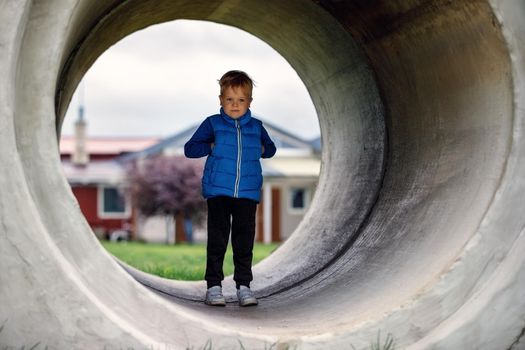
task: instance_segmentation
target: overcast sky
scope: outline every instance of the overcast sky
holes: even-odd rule
[[[85,117],[88,124],[88,134],[92,136],[168,136],[200,122],[207,116],[217,113],[219,109],[218,95],[219,91],[218,79],[228,70],[239,69],[248,73],[256,83],[251,109],[253,114],[305,139],[311,139],[319,135],[319,125],[313,104],[305,87],[292,67],[274,50],[263,41],[248,33],[235,28],[210,22],[179,20],[150,27],[128,36],[106,51],[94,64],[83,79]],[[73,135],[73,123],[77,119],[80,87],[71,101],[62,130],[63,135]]]

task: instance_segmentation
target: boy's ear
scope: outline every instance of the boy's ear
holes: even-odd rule
[[[217,96],[219,97],[219,103],[221,107],[222,105],[222,96],[221,95]]]

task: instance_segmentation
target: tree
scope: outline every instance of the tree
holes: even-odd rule
[[[159,156],[152,158],[148,158],[128,168],[129,187],[133,204],[145,217],[161,214],[174,216],[178,224],[177,237],[176,241],[179,242],[184,239],[183,227],[182,223],[185,217],[191,218],[195,221],[203,221],[206,203],[201,195],[201,181],[203,170],[203,161],[193,160],[180,156]]]

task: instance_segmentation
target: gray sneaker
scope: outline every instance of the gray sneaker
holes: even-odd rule
[[[216,306],[226,306],[226,302],[224,297],[222,293],[222,289],[221,286],[214,286],[208,289],[207,289],[205,302],[207,305]]]
[[[249,287],[241,285],[239,289],[237,291],[237,295],[240,306],[253,306],[258,305],[258,302],[253,292]]]

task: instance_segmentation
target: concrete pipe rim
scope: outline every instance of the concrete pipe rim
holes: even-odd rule
[[[319,114],[324,145],[320,191],[299,233],[280,254],[256,268],[262,282],[254,287],[267,299],[256,313],[242,314],[235,308],[224,314],[175,300],[171,305],[158,303],[125,274],[103,275],[116,283],[120,294],[117,299],[93,271],[97,268],[119,271],[86,234],[80,249],[67,245],[67,230],[90,232],[76,220],[61,217],[58,210],[45,211],[56,203],[41,185],[53,181],[58,171],[58,158],[54,168],[43,165],[50,156],[38,150],[51,132],[36,130],[35,145],[30,145],[32,121],[41,116],[23,106],[24,90],[17,99],[17,146],[36,213],[40,213],[48,245],[54,248],[62,267],[93,301],[104,300],[96,306],[116,322],[143,312],[136,325],[165,340],[169,331],[159,323],[149,328],[145,321],[189,319],[209,325],[218,320],[232,322],[237,315],[245,337],[288,336],[318,347],[330,340],[334,346],[355,337],[374,336],[377,329],[394,330],[407,346],[429,335],[428,344],[465,344],[457,335],[463,330],[474,332],[481,323],[453,320],[467,308],[479,308],[467,315],[489,317],[487,292],[499,266],[515,253],[523,222],[509,219],[503,208],[514,208],[524,187],[513,179],[524,172],[517,161],[523,148],[517,115],[524,117],[513,101],[524,81],[508,50],[522,58],[522,51],[513,46],[494,16],[495,2],[477,1],[425,2],[413,8],[402,1],[391,6],[363,7],[350,2],[324,3],[325,9],[310,1],[250,3],[241,9],[228,1],[189,4],[181,0],[177,9],[168,1],[147,2],[131,1],[118,2],[118,17],[107,4],[79,2],[74,10],[67,8],[71,21],[57,29],[38,16],[48,8],[42,3],[32,4],[36,12],[29,22],[37,28],[40,23],[60,33],[58,63],[48,63],[37,31],[25,33],[18,83],[42,92],[48,85],[30,75],[45,66],[60,74],[60,67],[70,66],[65,84],[58,82],[62,102],[96,55],[98,50],[130,31],[126,21],[137,20],[131,27],[138,29],[157,21],[173,19],[174,13],[188,19],[200,18],[237,26],[268,41],[295,67],[309,90]],[[341,36],[341,47],[311,46],[315,38],[323,45],[335,36]],[[28,48],[33,43],[43,64],[35,64]],[[176,296],[192,289],[186,285],[172,291]],[[65,104],[59,102],[56,112],[60,120]],[[481,339],[507,341],[483,333]],[[505,3],[501,5],[507,19],[511,12]],[[71,196],[64,195],[65,206],[73,204]],[[87,258],[81,257],[81,247],[88,247]],[[235,332],[212,328],[218,334]],[[88,36],[98,31],[109,36]],[[286,18],[276,25],[275,16]],[[47,99],[38,105],[49,108]],[[165,316],[158,305],[169,309]],[[85,36],[84,46],[75,46]],[[507,221],[504,232],[497,228]],[[305,262],[294,266],[289,260]],[[136,13],[135,19],[123,14]],[[517,29],[520,22],[509,22]]]

